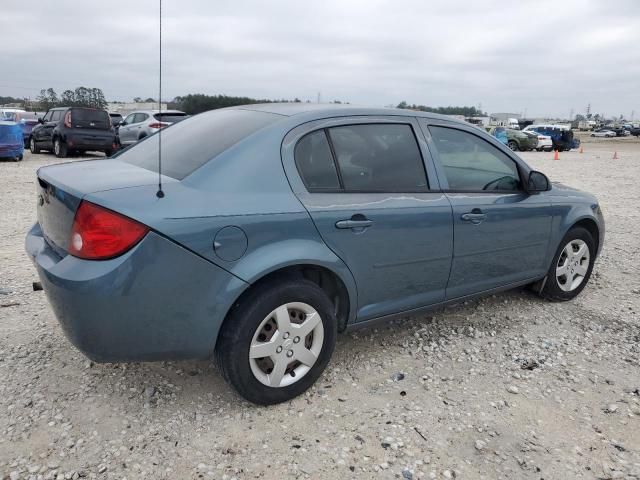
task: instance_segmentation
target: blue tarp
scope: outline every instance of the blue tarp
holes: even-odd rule
[[[22,156],[24,151],[24,143],[22,130],[20,125],[16,122],[0,121],[0,158],[13,158]]]

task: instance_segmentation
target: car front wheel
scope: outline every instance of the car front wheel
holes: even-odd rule
[[[337,331],[337,324],[332,303],[324,291],[313,282],[301,278],[283,280],[277,283],[259,285],[240,299],[233,308],[222,326],[216,347],[216,356],[222,375],[244,398],[256,404],[267,405],[288,401],[306,391],[321,375],[329,361],[335,346]]]
[[[513,151],[518,151],[518,146],[516,142],[514,141],[509,141],[508,143],[508,147]]]
[[[34,154],[38,154],[40,153],[40,149],[37,145],[36,142],[33,137],[30,140],[30,145],[29,145],[31,153]]]
[[[548,272],[544,286],[540,293],[542,297],[552,301],[566,301],[574,298],[584,289],[589,280],[592,271],[596,253],[595,242],[590,232],[581,227],[573,227],[565,236],[561,242]]]

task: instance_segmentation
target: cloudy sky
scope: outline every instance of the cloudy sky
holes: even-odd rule
[[[322,101],[339,100],[374,106],[408,102],[433,106],[474,105],[490,112],[526,112],[528,116],[583,114],[589,102],[593,112],[640,117],[640,0],[572,0],[533,1],[389,0],[255,1],[163,0],[163,46],[164,98],[193,93],[240,95],[261,98],[298,98],[316,101],[319,91]],[[36,0],[4,2],[0,16],[0,95],[36,97],[41,88],[52,87],[58,92],[81,85],[102,88],[108,100],[129,100],[134,97],[157,97],[158,71],[158,0],[58,1]]]

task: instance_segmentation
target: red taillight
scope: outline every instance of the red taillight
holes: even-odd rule
[[[67,111],[64,118],[64,126],[68,128],[71,128],[71,112],[69,111]]]
[[[160,122],[150,123],[149,126],[151,128],[157,129],[162,128],[167,126],[170,124]]]
[[[127,217],[89,202],[82,201],[76,212],[70,238],[68,250],[70,254],[80,258],[94,260],[102,260],[112,258],[123,254],[139,242],[149,230],[146,226]]]

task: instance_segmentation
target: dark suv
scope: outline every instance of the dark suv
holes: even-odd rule
[[[62,158],[73,152],[96,151],[102,151],[109,157],[116,148],[115,139],[115,133],[108,113],[104,110],[80,107],[59,107],[48,110],[43,118],[38,119],[40,124],[33,128],[29,144],[31,152],[35,154],[40,153],[40,149],[53,151],[57,157]]]

